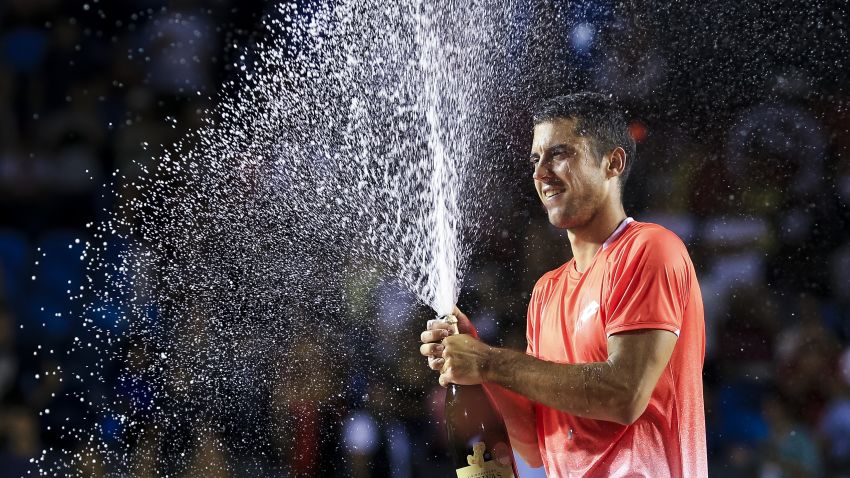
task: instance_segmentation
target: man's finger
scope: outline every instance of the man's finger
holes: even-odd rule
[[[441,371],[444,365],[445,359],[441,358],[430,357],[428,358],[428,362],[429,368],[430,368],[435,371]]]
[[[440,373],[439,380],[438,380],[440,385],[444,387],[446,387],[452,382],[450,369]]]
[[[426,330],[433,330],[440,329],[451,330],[453,325],[448,323],[442,319],[432,319],[427,322]]]
[[[438,342],[447,337],[449,334],[448,330],[442,329],[435,329],[433,330],[429,330],[422,332],[420,338],[421,342],[426,343]]]
[[[420,346],[420,351],[421,355],[426,356],[437,357],[441,357],[444,349],[443,345],[439,343],[426,343]]]
[[[460,310],[457,306],[454,306],[453,315],[455,315],[457,318],[465,320],[469,320],[467,316],[462,312]]]

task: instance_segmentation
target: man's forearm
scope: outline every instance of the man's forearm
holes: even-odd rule
[[[535,417],[532,403],[525,397],[494,383],[485,383],[484,387],[495,403],[503,417],[514,450],[532,467],[542,466],[542,461],[540,456],[537,438]]]
[[[562,364],[540,360],[520,352],[504,349],[493,348],[492,353],[484,373],[484,378],[541,404],[578,416],[621,423],[629,423],[634,420],[633,414],[634,386],[622,377],[610,362],[601,362],[582,364]]]

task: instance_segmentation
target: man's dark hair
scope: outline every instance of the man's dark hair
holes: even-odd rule
[[[636,156],[635,142],[629,133],[625,115],[613,99],[602,94],[590,92],[582,92],[573,94],[549,98],[537,104],[532,112],[533,126],[560,118],[576,120],[575,134],[591,138],[591,144],[598,159],[601,160],[603,156],[618,146],[626,152],[626,162],[624,170],[620,177],[621,188],[624,185]]]

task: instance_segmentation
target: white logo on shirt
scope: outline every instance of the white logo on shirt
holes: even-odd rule
[[[596,314],[600,307],[599,302],[593,301],[586,307],[582,311],[579,316],[579,327],[583,326],[586,321],[594,315]]]

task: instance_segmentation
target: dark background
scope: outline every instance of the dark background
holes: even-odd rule
[[[476,253],[459,302],[491,342],[524,349],[524,308],[535,279],[570,256],[564,235],[552,229],[535,203],[523,146],[530,140],[524,109],[534,98],[588,89],[613,93],[627,109],[639,154],[626,190],[627,212],[638,220],[659,222],[682,236],[697,267],[705,303],[708,343],[705,367],[705,394],[711,476],[850,476],[850,215],[847,4],[840,2],[583,2],[517,2],[515,20],[527,37],[511,54],[518,73],[508,108],[517,120],[505,125],[505,140],[516,147],[517,160],[502,171],[508,201],[492,234]],[[383,373],[334,368],[338,379],[304,394],[292,393],[306,377],[284,376],[276,394],[269,419],[292,434],[263,438],[262,459],[248,458],[259,451],[233,445],[227,425],[214,434],[185,424],[182,442],[162,443],[141,430],[137,439],[126,439],[131,429],[92,414],[86,400],[67,399],[97,392],[77,389],[46,372],[60,366],[83,368],[98,356],[63,357],[80,326],[66,317],[68,283],[83,280],[77,241],[92,238],[87,224],[107,220],[116,200],[111,191],[112,174],[131,176],[199,123],[205,108],[213,106],[224,82],[239,77],[232,63],[262,38],[261,20],[274,6],[258,1],[107,1],[7,0],[0,3],[0,340],[0,470],[15,477],[36,466],[29,459],[71,450],[79,460],[56,474],[105,475],[115,470],[78,437],[62,436],[63,423],[96,423],[106,437],[125,435],[128,474],[150,477],[170,472],[186,476],[436,476],[447,470],[441,424],[428,416],[442,394],[411,345],[382,358]],[[390,284],[366,281],[354,286],[365,300],[348,308],[347,314],[410,314],[395,336],[414,344],[426,313]],[[107,368],[102,392],[140,393]],[[334,345],[318,343],[297,352],[308,357]],[[296,425],[286,426],[290,416],[301,416]]]

